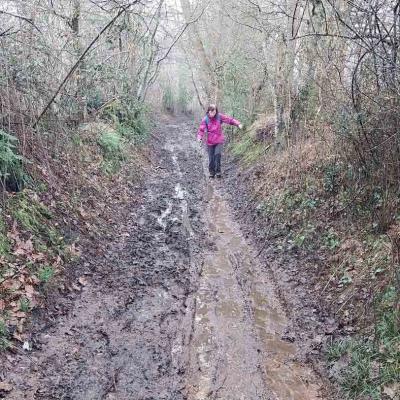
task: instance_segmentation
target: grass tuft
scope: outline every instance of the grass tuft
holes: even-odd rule
[[[382,296],[377,306],[377,316],[378,320],[376,326],[375,336],[364,340],[358,339],[351,339],[347,341],[339,340],[331,345],[327,351],[326,357],[332,366],[341,360],[346,359],[347,361],[344,365],[339,374],[339,381],[343,394],[349,399],[354,399],[369,398],[375,400],[381,399],[385,388],[390,386],[399,382],[400,374],[400,332],[394,307],[395,295],[395,288],[389,288]]]

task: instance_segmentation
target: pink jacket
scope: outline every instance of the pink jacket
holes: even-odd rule
[[[212,118],[208,118],[209,122],[208,123],[208,128],[206,125],[206,117],[204,117],[200,125],[197,135],[198,139],[203,139],[206,130],[208,134],[207,141],[207,145],[213,145],[223,143],[225,138],[223,134],[222,127],[223,123],[236,126],[240,126],[240,122],[231,117],[225,115],[219,112],[219,121],[217,117]]]

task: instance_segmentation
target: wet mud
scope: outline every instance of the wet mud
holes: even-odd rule
[[[134,400],[166,399],[283,400],[311,400],[321,398],[318,379],[309,368],[297,359],[297,346],[285,337],[289,323],[288,317],[276,294],[273,278],[259,261],[255,250],[244,236],[234,216],[222,181],[207,179],[205,152],[193,139],[194,128],[189,121],[176,119],[165,123],[154,135],[152,165],[143,184],[140,203],[131,204],[119,236],[111,239],[104,256],[88,262],[82,291],[67,302],[61,301],[63,312],[40,316],[32,329],[31,349],[5,357],[0,379],[12,386],[11,392],[0,392],[0,398],[15,399]]]
[[[242,234],[257,252],[256,259],[264,275],[268,275],[276,296],[287,318],[283,338],[294,345],[296,350],[295,358],[300,364],[310,366],[315,372],[320,382],[320,399],[335,399],[341,398],[331,381],[326,362],[326,347],[333,342],[336,332],[339,332],[339,325],[331,311],[327,305],[320,287],[319,267],[327,261],[322,255],[315,252],[304,252],[282,247],[282,239],[286,237],[285,230],[274,222],[273,218],[267,218],[258,211],[259,201],[254,193],[254,187],[258,186],[261,178],[258,169],[258,165],[244,167],[230,154],[225,165],[227,174],[224,182],[225,194],[230,203],[234,218],[240,225]]]
[[[210,181],[207,186],[206,198],[208,205],[206,212],[207,231],[209,238],[214,244],[213,248],[205,251],[204,262],[197,293],[195,294],[196,306],[193,338],[190,351],[191,359],[191,372],[189,399],[197,400],[209,398],[216,399],[288,399],[309,400],[319,398],[319,388],[315,377],[310,369],[296,362],[296,347],[282,338],[287,327],[287,320],[284,312],[278,301],[270,278],[257,262],[256,252],[245,240],[240,230],[240,226],[235,222],[228,201],[224,196],[224,187],[217,181]]]

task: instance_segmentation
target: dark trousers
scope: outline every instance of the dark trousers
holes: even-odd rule
[[[209,171],[210,175],[220,174],[221,172],[221,156],[223,145],[221,144],[218,144],[214,145],[208,145],[209,167]]]

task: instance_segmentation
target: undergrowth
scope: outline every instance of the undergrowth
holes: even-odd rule
[[[4,221],[1,208],[0,211],[1,212],[0,219],[0,257],[7,257],[10,251],[10,245],[9,241],[7,237],[7,227]]]
[[[24,179],[23,163],[24,158],[18,154],[18,140],[15,136],[0,129],[0,180],[2,187],[16,191],[21,189]]]
[[[394,308],[396,295],[394,287],[389,287],[379,298],[375,307],[376,321],[374,334],[367,338],[359,338],[343,340],[338,340],[327,349],[327,358],[331,366],[340,365],[337,378],[340,383],[344,395],[350,399],[360,399],[369,398],[375,400],[382,399],[383,394],[393,399],[400,395],[399,379],[400,375],[400,333],[398,317]]]
[[[4,186],[10,170],[14,170],[14,176],[23,179],[27,186],[4,192],[0,206],[0,351],[8,349],[15,339],[21,342],[26,337],[25,324],[31,314],[44,300],[70,261],[75,260],[80,256],[81,240],[89,241],[100,236],[104,229],[109,229],[106,223],[117,205],[127,199],[127,185],[121,183],[136,178],[140,168],[131,168],[140,156],[138,150],[144,145],[149,134],[151,125],[145,108],[128,99],[119,99],[103,106],[97,105],[100,119],[83,124],[58,140],[54,149],[42,165],[40,160],[31,163],[29,173],[33,180],[26,180],[22,168],[26,163],[18,154],[17,139],[0,131],[0,177]],[[112,194],[118,191],[118,199]],[[48,138],[52,144],[50,134]]]
[[[16,194],[9,199],[7,206],[8,211],[12,219],[14,219],[25,233],[30,235],[37,251],[54,253],[55,254],[62,254],[64,247],[64,243],[63,236],[53,224],[54,218],[51,211],[37,198],[34,191],[30,190],[25,190]]]
[[[37,305],[38,298],[44,294],[39,286],[41,283],[48,284],[56,274],[67,255],[64,239],[55,225],[54,218],[48,207],[43,204],[32,190],[25,189],[21,192],[9,196],[6,203],[1,225],[2,229],[0,237],[2,241],[0,263],[0,316],[1,320],[0,333],[0,351],[8,348],[8,326],[12,326],[14,331],[16,326],[20,332],[25,320],[25,315],[31,312]],[[7,225],[4,219],[5,215],[7,219]],[[17,314],[22,311],[22,315]]]
[[[10,342],[8,338],[8,329],[6,323],[0,317],[0,352],[5,350],[9,348],[10,344]]]
[[[100,132],[98,143],[103,153],[104,158],[103,169],[107,174],[114,174],[120,171],[122,165],[127,158],[128,153],[144,145],[148,137],[150,129],[150,122],[147,116],[147,111],[145,107],[132,102],[125,100],[114,101],[108,105],[103,110],[103,117],[109,124],[106,131]]]
[[[112,132],[104,132],[100,135],[99,140],[99,144],[102,149],[104,156],[104,162],[103,166],[104,170],[108,173],[115,173],[120,169],[121,165],[125,158],[125,145],[123,140],[121,136],[116,132],[110,131]]]

